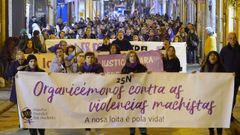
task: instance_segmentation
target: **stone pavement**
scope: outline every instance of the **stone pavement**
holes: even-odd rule
[[[1,115],[0,116],[0,134],[3,135],[25,135],[29,134],[27,130],[23,130],[18,128],[18,124],[17,109],[16,105],[9,110]],[[174,128],[149,128],[148,131],[149,135],[207,135],[208,133],[208,129],[196,129],[198,128],[190,129],[186,129],[180,128],[182,129]],[[83,129],[57,129],[47,129],[46,131],[46,135],[84,135],[84,133],[85,133]],[[119,129],[102,129],[102,131],[104,134],[105,135],[128,135],[129,133],[129,129],[127,128],[121,128]],[[236,134],[231,134],[231,132],[229,129],[225,129],[227,130],[224,130],[223,135],[238,135]],[[139,135],[139,131],[137,129],[137,135]],[[92,135],[94,135],[94,130],[93,133]]]
[[[10,95],[10,88],[0,88],[0,115],[11,108],[14,104],[12,103],[8,100]]]

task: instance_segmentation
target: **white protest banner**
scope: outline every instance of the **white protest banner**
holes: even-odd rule
[[[108,128],[131,127],[186,127],[197,128],[220,127],[229,128],[232,107],[232,103],[234,82],[234,78],[233,74],[227,73],[197,73],[193,74],[179,73],[144,73],[131,75],[111,74],[99,75],[101,74],[75,74],[53,73],[49,74],[45,73],[23,72],[19,72],[16,76],[16,85],[20,125],[23,128]]]
[[[174,46],[174,47],[176,51],[176,55],[179,59],[181,67],[182,67],[182,71],[185,72],[187,71],[187,66],[186,49],[186,43],[184,42],[172,42],[171,45]],[[132,45],[134,50],[138,51],[142,51],[157,50],[161,49],[163,46],[163,42],[131,42]]]
[[[76,45],[80,47],[84,52],[89,51],[96,51],[98,47],[102,45],[103,40],[99,39],[64,39],[68,44],[69,45]],[[141,41],[137,42],[135,41],[131,41],[132,46],[135,51],[143,51],[158,50],[162,48],[163,44],[163,42],[149,42]],[[182,68],[182,71],[185,72],[187,71],[186,66],[187,68],[186,55],[186,43],[184,42],[172,42],[171,45],[175,47],[176,51],[176,54],[180,61],[180,64]],[[48,48],[59,43],[62,40],[60,39],[56,39],[52,40],[45,40],[46,48]]]
[[[45,41],[46,47],[47,48],[48,48],[57,44],[62,40],[65,40],[68,44],[69,45],[76,45],[80,47],[84,52],[91,51],[96,51],[98,47],[102,45],[103,41],[102,39],[53,39],[49,40],[49,39]],[[140,41],[130,41],[133,47],[133,50],[138,51],[143,51],[158,50],[162,48],[163,46],[163,42],[158,42]],[[181,45],[181,47],[186,47],[186,43],[184,42],[173,42],[170,44],[174,46],[177,45]],[[113,41],[112,39],[111,41]]]
[[[53,39],[49,40],[46,40],[45,42],[47,50],[48,48],[57,44],[60,44],[58,43],[62,40],[65,40],[68,44],[69,45],[76,45],[80,47],[84,52],[90,51],[94,51],[97,50],[98,47],[102,45],[103,41],[102,39]]]

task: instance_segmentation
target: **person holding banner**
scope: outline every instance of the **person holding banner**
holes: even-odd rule
[[[11,91],[10,97],[10,101],[16,104],[17,103],[16,90],[15,82],[15,78],[14,78],[17,72],[22,70],[26,67],[27,63],[27,60],[26,60],[23,52],[22,51],[18,51],[16,55],[16,60],[10,64],[9,68],[7,70],[7,76],[8,78],[12,78],[13,80]]]
[[[226,71],[227,72],[231,72],[235,74],[234,91],[233,106],[233,110],[236,103],[236,99],[238,92],[240,84],[240,46],[237,40],[237,36],[235,32],[230,32],[228,35],[228,45],[224,46],[221,51],[220,54],[221,59],[223,62],[224,67]],[[232,119],[233,121],[233,117],[232,115]]]
[[[104,73],[104,71],[102,65],[97,63],[96,60],[98,58],[96,58],[94,53],[92,52],[87,52],[85,55],[85,62],[82,66],[80,70],[80,72],[85,73],[94,73],[98,74],[100,73]],[[84,129],[86,130],[86,134],[84,135],[91,135],[91,129],[89,128]],[[96,129],[96,131],[98,135],[102,135],[102,132],[101,134],[100,129]]]
[[[51,73],[52,72],[67,73],[66,61],[64,57],[64,53],[63,48],[59,48],[61,47],[57,48],[55,54],[56,54],[56,58],[52,60],[50,68]]]
[[[163,61],[164,67],[164,71],[169,72],[179,72],[181,71],[180,62],[177,56],[176,57],[176,52],[174,47],[173,46],[169,46],[166,51],[166,57],[164,57]]]
[[[127,54],[126,59],[126,63],[124,67],[122,69],[121,73],[124,74],[140,73],[147,72],[147,68],[143,65],[141,64],[138,56],[136,52],[135,51],[131,51]],[[145,128],[139,128],[141,135],[147,135],[147,129]],[[135,135],[135,128],[130,128],[130,135]]]
[[[120,49],[118,46],[119,45],[113,44],[112,44],[109,49],[109,54],[121,54]]]
[[[68,56],[70,55],[75,51],[76,47],[73,45],[71,45],[67,47],[66,50],[65,54]]]
[[[46,72],[42,69],[40,69],[37,63],[37,59],[35,55],[31,54],[29,54],[27,58],[28,65],[24,68],[24,71],[35,72]]]
[[[82,49],[78,46],[76,45],[71,45],[67,47],[65,52],[66,56],[66,58],[65,58],[68,63],[69,66],[72,64],[75,59],[75,57],[78,55],[76,54],[83,53]]]
[[[85,57],[83,53],[79,53],[76,58],[76,62],[73,63],[70,70],[71,72],[76,73],[81,72],[82,67],[85,61]]]
[[[225,72],[225,70],[220,58],[220,54],[219,56],[218,52],[214,51],[210,51],[207,56],[206,59],[205,63],[202,66],[200,70],[200,72]]]
[[[82,67],[80,71],[83,73],[98,73],[96,74],[101,73],[105,72],[104,71],[104,70],[101,64],[97,63],[97,58],[96,58],[94,53],[92,52],[87,52],[85,55],[85,62]]]
[[[110,43],[110,37],[106,36],[107,37],[104,37],[102,46],[99,46],[97,49],[97,51],[109,51]]]
[[[133,50],[133,49],[130,42],[129,41],[124,39],[124,32],[123,31],[119,31],[117,34],[117,39],[112,42],[112,44],[114,44],[118,45],[121,51],[126,51]]]
[[[48,49],[50,52],[54,52],[55,53],[58,48],[62,48],[65,54],[67,47],[67,42],[64,40],[62,40],[58,43],[60,44],[57,44],[48,48]]]
[[[214,51],[210,51],[206,57],[206,60],[202,67],[201,66],[200,72],[225,72],[225,70],[220,58],[220,54],[219,56],[218,52]],[[213,135],[215,134],[214,132],[214,128],[209,128],[209,135]],[[218,135],[222,135],[222,128],[217,128],[217,133]]]
[[[37,59],[35,55],[31,54],[29,56],[28,54],[27,60],[28,64],[24,69],[23,71],[34,72],[45,72],[44,70],[40,69],[37,63]],[[29,129],[30,135],[37,135],[39,131],[39,133],[40,135],[44,135],[45,133],[45,129]]]

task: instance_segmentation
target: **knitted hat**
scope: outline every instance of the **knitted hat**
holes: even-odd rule
[[[212,28],[210,27],[206,27],[206,29],[207,33],[211,35],[215,33],[214,32]]]
[[[30,60],[35,59],[37,62],[37,59],[35,55],[31,54],[29,56],[28,54],[27,61],[29,64]]]

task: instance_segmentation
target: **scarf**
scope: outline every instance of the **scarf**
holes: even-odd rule
[[[219,68],[218,64],[206,64],[204,67],[204,72],[218,72],[218,68]]]
[[[135,62],[136,63],[129,63],[125,66],[132,68],[134,68],[139,64]]]

